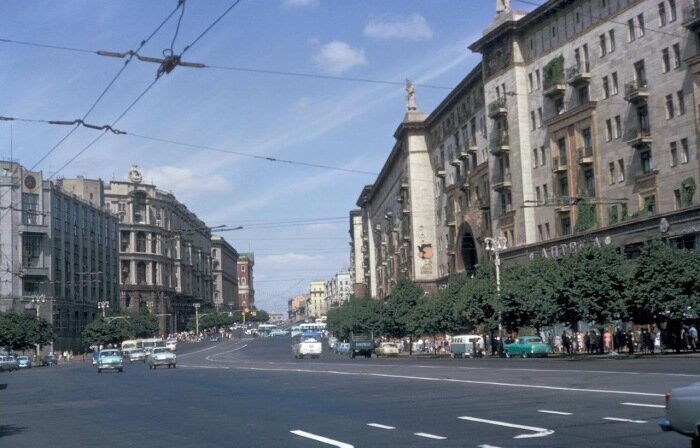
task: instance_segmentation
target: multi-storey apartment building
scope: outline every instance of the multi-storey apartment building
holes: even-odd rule
[[[350,236],[350,270],[349,270],[352,287],[352,292],[355,296],[360,297],[367,295],[368,276],[369,274],[365,268],[365,259],[364,254],[365,250],[365,241],[363,238],[363,229],[362,210],[356,209],[350,212],[349,232]]]
[[[119,217],[120,271],[120,306],[122,310],[136,311],[147,309],[159,318],[161,333],[172,332],[184,328],[187,318],[194,313],[193,303],[212,303],[211,238],[210,228],[170,193],[159,190],[153,185],[144,183],[138,168],[133,165],[126,181],[111,181],[105,189],[105,196],[113,212]]]
[[[238,287],[238,300],[237,305],[238,309],[243,309],[253,307],[255,303],[255,292],[253,283],[254,277],[253,273],[254,261],[254,253],[240,253],[237,263]]]
[[[308,297],[304,295],[298,295],[288,300],[288,318],[291,323],[298,322],[303,322],[306,318],[306,304]]]
[[[211,239],[212,249],[212,269],[214,285],[213,296],[213,301],[216,308],[226,310],[240,309],[238,291],[237,265],[239,256],[237,251],[222,237],[214,234]]]
[[[91,181],[92,185],[84,191],[76,191],[74,186],[87,180],[81,179],[44,180],[41,172],[26,171],[20,164],[13,162],[0,162],[0,250],[3,260],[3,268],[0,272],[0,312],[35,308],[39,317],[53,324],[55,336],[54,350],[83,350],[82,331],[99,313],[98,302],[109,302],[113,308],[118,305],[118,221],[105,206],[103,191],[99,180]]]
[[[488,255],[485,246],[487,236],[500,240],[501,255],[508,263],[524,260],[537,254],[558,257],[585,242],[617,245],[631,255],[648,236],[662,236],[678,246],[700,248],[700,207],[695,193],[699,180],[697,107],[700,97],[700,12],[697,3],[668,0],[549,0],[529,13],[511,9],[509,1],[498,0],[495,19],[469,48],[482,54],[482,62],[452,91],[430,116],[412,122],[412,128],[429,135],[427,147],[435,178],[431,203],[424,208],[435,217],[423,226],[432,226],[432,262],[437,268],[430,278],[439,286],[451,273],[469,271]],[[387,214],[386,194],[376,194],[391,179],[407,176],[393,151],[375,183],[365,187],[357,203],[361,210],[351,212],[353,259],[351,265],[356,283],[361,281],[357,246],[363,249],[364,283],[373,297],[384,297],[399,274],[421,282],[415,270],[396,271],[381,252],[392,240],[380,236],[377,208]],[[412,252],[424,245],[412,241]]]
[[[320,318],[326,315],[327,311],[325,298],[326,296],[326,282],[320,280],[318,281],[313,281],[309,283],[309,294],[306,303],[306,318]]]
[[[351,277],[349,271],[339,271],[331,279],[326,282],[326,287],[325,308],[326,312],[341,305],[348,300],[352,292]]]

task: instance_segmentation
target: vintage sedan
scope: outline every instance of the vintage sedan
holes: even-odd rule
[[[382,342],[379,347],[375,348],[375,355],[378,357],[397,357],[399,354],[398,346],[394,343],[390,342]]]
[[[150,369],[155,369],[159,366],[168,366],[168,368],[176,368],[176,355],[170,351],[167,347],[155,347],[151,353],[147,356],[146,361]]]
[[[27,356],[18,356],[17,359],[18,367],[21,368],[32,368],[32,364],[31,359]]]
[[[119,350],[115,349],[105,349],[98,352],[97,363],[97,369],[98,373],[102,373],[103,370],[115,370],[119,372],[123,372],[123,362],[122,357]]]
[[[536,336],[522,336],[517,338],[514,342],[509,344],[505,344],[503,350],[506,357],[520,356],[524,358],[538,356],[542,356],[546,357],[551,351],[551,346],[548,344],[543,342],[541,338]]]
[[[139,348],[136,348],[131,350],[128,355],[129,361],[131,363],[136,362],[140,362],[145,363],[146,361],[146,354],[144,350]]]
[[[348,342],[337,342],[335,346],[334,350],[336,354],[345,355],[350,353],[350,343]]]
[[[0,355],[0,371],[11,371],[19,369],[18,363],[15,357],[11,355]]]
[[[700,382],[685,387],[675,388],[666,393],[666,416],[657,421],[662,430],[667,431],[674,431],[692,438],[691,445],[692,448],[700,448]]]

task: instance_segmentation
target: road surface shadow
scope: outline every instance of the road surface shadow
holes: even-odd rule
[[[26,431],[28,429],[25,427],[14,425],[0,425],[0,438],[3,437],[19,434]]]

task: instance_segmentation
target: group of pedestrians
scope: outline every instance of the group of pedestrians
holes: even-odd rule
[[[562,353],[571,354],[577,353],[600,354],[612,352],[619,353],[626,352],[630,354],[638,353],[653,354],[670,350],[696,352],[698,344],[698,332],[695,324],[688,326],[684,326],[678,331],[663,331],[656,328],[624,331],[618,327],[613,334],[605,328],[598,330],[593,329],[583,332],[563,332],[561,336],[555,337],[553,343],[554,350]]]

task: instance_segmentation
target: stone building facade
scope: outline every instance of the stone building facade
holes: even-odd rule
[[[433,227],[433,263],[436,267],[430,278],[438,288],[453,273],[469,271],[487,256],[483,238],[497,237],[506,243],[501,258],[514,262],[535,253],[561,254],[579,244],[603,241],[620,246],[629,254],[649,235],[666,237],[678,246],[700,248],[700,211],[696,191],[699,180],[698,143],[700,84],[700,12],[697,3],[668,0],[550,0],[529,12],[513,10],[508,2],[497,1],[496,17],[470,49],[482,55],[482,61],[445,99],[430,116],[411,122],[412,129],[426,137],[429,166],[433,170],[432,201],[424,208],[435,217],[423,225]],[[391,179],[406,177],[406,171],[393,150],[375,183],[364,188],[358,203],[360,211],[351,213],[353,248],[358,247],[354,217],[361,215],[365,284],[373,297],[384,297],[400,274],[425,284],[414,271],[392,269],[392,262],[380,256],[383,241],[392,242],[375,231],[381,215],[372,211],[380,209],[394,219],[394,211],[386,206],[386,185]],[[357,283],[357,263],[350,264]]]
[[[223,237],[214,234],[211,239],[212,249],[212,269],[214,285],[213,296],[213,302],[217,310],[226,311],[230,311],[236,309],[240,309],[238,290],[237,265],[239,254]]]
[[[55,334],[54,350],[83,350],[82,331],[100,312],[97,302],[109,302],[111,307],[118,306],[118,222],[116,216],[110,213],[105,203],[101,181],[82,179],[44,180],[41,172],[29,172],[16,162],[0,162],[0,245],[4,266],[0,273],[0,312],[35,308],[40,317],[53,325]],[[76,185],[85,185],[85,191],[76,191]]]
[[[326,313],[332,309],[338,307],[348,300],[353,293],[350,272],[348,271],[338,271],[331,279],[326,282],[326,290],[325,305]]]
[[[302,322],[306,320],[307,313],[306,310],[306,305],[308,297],[304,295],[298,295],[288,300],[288,318],[290,323]]]
[[[326,299],[326,281],[313,281],[309,283],[309,294],[306,301],[306,317],[310,319],[313,318],[320,318],[326,315],[327,311],[325,297]]]
[[[194,314],[193,303],[212,303],[211,234],[209,227],[170,193],[159,190],[153,185],[145,184],[137,167],[133,165],[126,181],[111,181],[105,188],[105,197],[113,213],[119,217],[120,281],[120,307],[122,311],[148,310],[158,316],[161,334],[183,330],[188,317]]]
[[[237,305],[239,309],[252,308],[255,304],[255,296],[253,268],[254,266],[254,257],[253,253],[240,253],[237,263],[238,287],[238,300]]]

